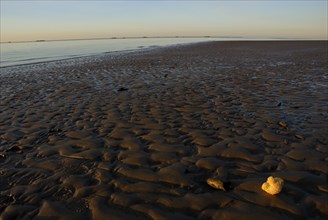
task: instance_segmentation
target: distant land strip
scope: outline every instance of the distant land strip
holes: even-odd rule
[[[159,38],[226,38],[224,39],[229,38],[234,39],[239,38],[245,40],[261,40],[265,39],[270,40],[274,39],[275,40],[317,40],[315,39],[306,39],[286,38],[250,38],[239,36],[210,36],[205,35],[203,36],[145,36],[125,37],[111,37],[91,38],[82,38],[62,39],[54,39],[46,40],[42,39],[23,41],[4,41],[0,42],[1,43],[18,43],[37,42],[44,42],[63,41],[70,41],[89,40],[97,40],[116,39],[139,39],[148,38],[152,39]]]

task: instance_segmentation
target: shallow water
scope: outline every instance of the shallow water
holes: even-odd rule
[[[2,43],[0,44],[1,48],[0,52],[1,54],[0,63],[0,67],[34,63],[64,59],[97,54],[101,53],[119,51],[134,50],[160,46],[166,46],[171,45],[216,40],[212,38],[139,38],[137,39],[107,39],[85,40],[52,41],[32,42]]]

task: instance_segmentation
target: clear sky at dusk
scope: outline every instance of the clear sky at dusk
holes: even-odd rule
[[[1,0],[1,41],[18,41],[42,39],[60,39],[104,37],[159,36],[193,35],[202,36],[206,35],[225,36],[237,36],[249,38],[291,38],[314,39],[327,39],[327,9],[327,0],[289,1],[208,1],[61,1],[27,1]]]

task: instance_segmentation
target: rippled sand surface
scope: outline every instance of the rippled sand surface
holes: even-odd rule
[[[48,63],[0,68],[0,207],[1,219],[214,219],[325,219],[328,215],[327,157],[328,153],[328,85],[327,42],[215,42],[164,48],[122,55],[107,55]],[[261,184],[271,175],[284,179],[285,183],[282,193],[272,196],[261,190]],[[212,188],[206,182],[208,178],[218,178],[227,186],[225,191]]]

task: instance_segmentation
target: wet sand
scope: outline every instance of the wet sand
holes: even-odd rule
[[[328,88],[327,41],[315,42],[217,42],[162,48],[120,55],[104,55],[78,59],[5,68],[0,68],[0,219],[199,219],[324,219],[328,217],[327,157],[328,153]],[[272,196],[261,190],[261,184],[271,175],[284,179],[285,183],[282,193]],[[215,189],[207,184],[207,178],[216,178],[224,182],[226,191]]]

